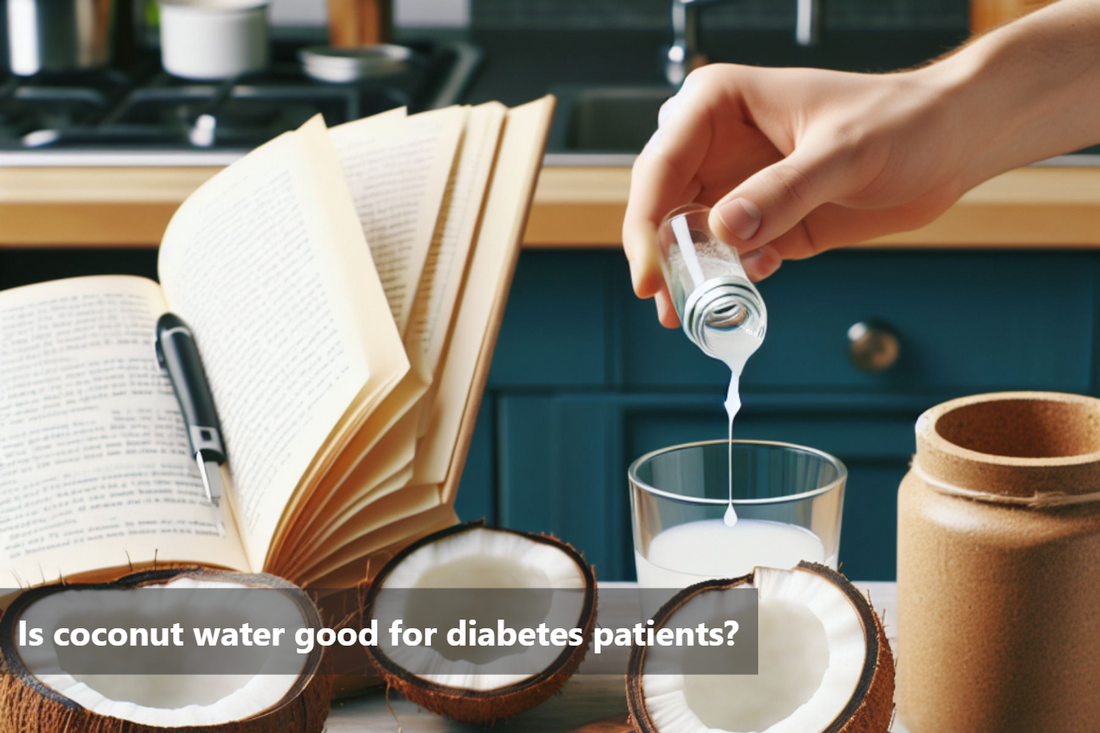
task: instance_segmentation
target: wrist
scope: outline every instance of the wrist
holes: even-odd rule
[[[1011,90],[1004,87],[997,61],[998,49],[991,43],[974,43],[953,54],[915,72],[930,89],[930,93],[940,108],[938,133],[951,142],[960,186],[964,191],[1006,170],[1031,161],[1015,162],[1013,151],[1019,146],[1015,141],[1019,134],[1016,128],[1022,111],[1012,98]]]
[[[1100,142],[1100,98],[1092,91],[1100,86],[1100,17],[1100,0],[1072,0],[1046,8],[980,37],[944,59],[920,70],[942,95],[951,124],[947,131],[968,141],[966,172],[968,188],[1012,168]]]
[[[935,168],[939,184],[961,193],[997,173],[990,171],[991,144],[1004,136],[1003,118],[987,98],[986,67],[980,56],[958,53],[907,73],[911,81],[905,94],[918,99],[919,108],[917,139],[924,139],[936,161]]]

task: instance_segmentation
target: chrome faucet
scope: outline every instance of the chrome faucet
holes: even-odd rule
[[[716,4],[724,0],[672,0],[671,14],[673,35],[673,44],[668,48],[665,60],[665,72],[668,82],[674,86],[679,86],[690,71],[706,63],[707,59],[698,46],[698,18],[699,6]],[[801,46],[812,46],[817,44],[820,38],[822,0],[796,0],[795,42]]]

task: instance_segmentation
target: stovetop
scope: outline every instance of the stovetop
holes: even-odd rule
[[[406,43],[415,49],[413,60],[397,73],[362,82],[341,84],[316,81],[302,73],[294,47],[277,47],[271,67],[264,73],[224,82],[196,82],[177,79],[162,71],[155,54],[146,54],[128,69],[108,69],[64,76],[0,77],[0,165],[71,164],[144,164],[149,165],[224,164],[284,131],[294,129],[319,112],[330,126],[406,105],[411,113],[457,103],[481,61],[480,49],[464,42]]]

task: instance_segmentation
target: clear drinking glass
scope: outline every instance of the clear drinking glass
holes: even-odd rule
[[[729,504],[730,482],[728,456],[731,441],[717,440],[670,447],[649,453],[636,460],[629,469],[634,545],[639,584],[644,588],[682,588],[706,579],[739,577],[752,571],[754,567],[790,568],[805,559],[837,568],[846,468],[838,459],[821,451],[791,444],[763,441],[732,441],[732,497],[738,520],[730,527],[722,520]]]

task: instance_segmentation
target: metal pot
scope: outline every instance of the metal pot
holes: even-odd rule
[[[67,72],[89,69],[107,65],[111,59],[114,0],[6,0],[8,62],[12,73],[21,76],[29,76],[42,72]]]

